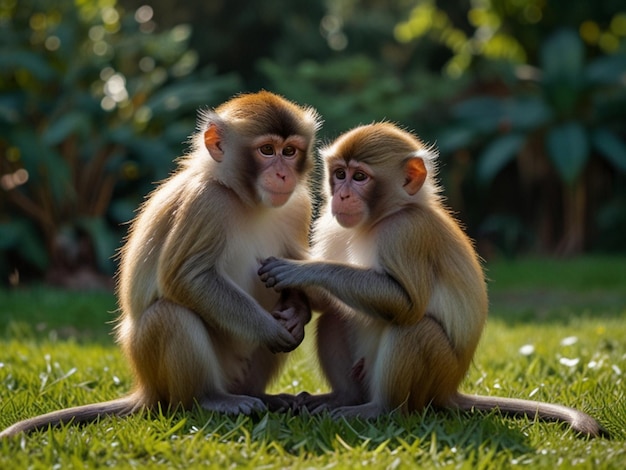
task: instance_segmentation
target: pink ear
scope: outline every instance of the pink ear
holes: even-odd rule
[[[204,134],[204,141],[205,145],[211,156],[215,161],[220,162],[222,161],[224,153],[222,149],[221,143],[221,139],[220,130],[216,124],[211,123],[207,129]]]
[[[405,176],[406,178],[403,187],[407,193],[412,196],[420,190],[424,183],[427,175],[427,171],[423,159],[418,157],[414,157],[409,159],[405,165]]]

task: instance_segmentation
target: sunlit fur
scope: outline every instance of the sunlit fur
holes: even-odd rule
[[[578,432],[592,436],[600,434],[601,429],[595,420],[584,413],[562,406],[520,400],[463,395],[457,391],[469,368],[487,317],[488,301],[483,271],[472,243],[443,204],[434,175],[436,154],[412,134],[387,122],[358,127],[341,136],[322,152],[327,169],[365,162],[371,174],[366,185],[359,181],[359,191],[350,193],[349,198],[359,197],[366,206],[367,218],[352,229],[338,225],[328,203],[315,225],[312,261],[265,260],[259,274],[266,285],[279,289],[298,287],[306,289],[316,297],[315,308],[322,312],[317,325],[317,349],[321,365],[333,389],[330,394],[303,398],[303,405],[313,411],[331,409],[334,416],[375,417],[394,410],[407,412],[421,410],[426,406],[489,409],[498,408],[504,412],[567,422]],[[327,172],[326,197],[332,203],[335,194],[331,172]],[[429,175],[412,169],[421,167],[406,163],[415,158],[422,158]],[[416,194],[411,188],[420,188]]]
[[[360,127],[339,137],[324,153],[326,165],[331,166],[334,160],[354,160],[368,164],[374,172],[371,190],[375,193],[366,225],[355,231],[338,228],[332,217],[326,214],[321,217],[315,228],[315,258],[323,260],[369,268],[372,273],[389,275],[404,294],[401,301],[388,302],[391,293],[382,285],[378,289],[370,285],[368,271],[362,271],[347,288],[357,296],[364,290],[381,299],[378,311],[366,310],[369,316],[363,317],[363,309],[349,309],[349,321],[368,325],[361,335],[364,342],[385,340],[381,347],[365,358],[365,366],[370,379],[367,385],[373,399],[382,400],[381,407],[390,410],[404,405],[410,409],[419,409],[431,402],[445,403],[455,392],[464,376],[476,348],[487,314],[488,305],[484,278],[480,264],[469,240],[441,203],[437,183],[433,175],[436,155],[412,135],[388,123]],[[405,163],[408,158],[423,158],[430,174],[419,192],[412,196],[403,189]],[[384,354],[387,360],[398,357],[392,364],[375,365]],[[380,368],[382,377],[373,377],[376,367]],[[391,400],[389,393],[401,398]],[[438,336],[444,340],[433,341]]]
[[[142,206],[121,251],[117,290],[120,312],[117,328],[117,339],[134,372],[136,386],[129,396],[112,402],[68,409],[17,423],[0,434],[4,437],[61,422],[92,420],[103,414],[127,414],[139,408],[157,405],[190,407],[196,402],[207,409],[230,413],[248,413],[276,404],[275,399],[265,394],[265,389],[284,361],[284,352],[294,349],[303,339],[304,325],[311,318],[307,299],[297,291],[277,293],[262,284],[256,274],[260,259],[275,255],[303,260],[307,256],[311,209],[308,180],[312,162],[312,151],[319,120],[314,109],[301,107],[269,92],[237,96],[215,110],[204,113],[190,153],[178,161],[178,170],[154,191]],[[291,197],[278,208],[267,207],[256,192],[256,181],[260,176],[252,157],[254,139],[266,134],[287,138],[298,135],[306,144],[304,155],[286,164],[297,184]],[[208,137],[215,155],[211,155],[205,144],[204,134],[210,126],[215,126]]]

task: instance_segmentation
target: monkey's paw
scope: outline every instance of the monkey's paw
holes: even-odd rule
[[[225,394],[223,395],[215,395],[206,397],[199,402],[200,406],[204,409],[221,413],[230,414],[239,414],[250,415],[254,413],[267,411],[267,408],[265,404],[261,399],[245,395],[235,395]]]
[[[331,415],[333,419],[344,418],[374,419],[385,413],[385,409],[375,402],[371,402],[359,405],[339,407],[332,410]]]
[[[261,261],[261,266],[258,271],[258,275],[267,288],[273,288],[277,291],[292,287],[298,287],[296,276],[299,266],[296,261],[283,259],[281,258],[270,257]]]
[[[305,323],[302,318],[298,313],[295,308],[291,307],[283,310],[274,310],[271,314],[284,328],[288,330],[298,344],[298,345],[303,341],[305,332]]]

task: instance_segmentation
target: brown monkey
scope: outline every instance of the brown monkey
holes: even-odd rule
[[[487,317],[488,301],[482,268],[470,241],[441,202],[435,177],[435,153],[411,134],[389,123],[379,123],[356,128],[341,136],[323,152],[327,170],[327,188],[330,204],[323,212],[314,228],[313,262],[271,258],[263,262],[259,274],[266,285],[277,290],[297,288],[308,290],[319,305],[313,304],[322,314],[317,325],[317,347],[321,365],[332,387],[330,394],[304,397],[304,405],[312,410],[330,408],[335,416],[375,417],[395,409],[406,411],[420,410],[428,405],[484,410],[499,409],[508,414],[522,414],[567,422],[579,433],[595,436],[602,432],[598,423],[587,414],[563,406],[522,400],[464,395],[457,390],[469,367]]]
[[[238,96],[202,116],[199,132],[194,136],[191,153],[180,159],[177,171],[157,188],[143,205],[130,230],[128,238],[122,250],[117,292],[121,311],[117,328],[117,338],[134,371],[136,384],[133,392],[126,397],[108,402],[61,410],[17,423],[1,433],[0,438],[66,421],[89,421],[105,414],[127,414],[142,407],[151,407],[157,404],[189,407],[196,402],[206,409],[229,413],[248,413],[283,404],[280,398],[265,395],[266,384],[274,377],[285,358],[284,354],[299,345],[304,336],[304,326],[311,314],[307,299],[301,292],[287,289],[278,294],[264,286],[257,276],[259,260],[274,255],[300,259],[307,256],[311,206],[308,178],[312,165],[314,138],[320,123],[317,113],[311,108],[304,108],[268,92]]]

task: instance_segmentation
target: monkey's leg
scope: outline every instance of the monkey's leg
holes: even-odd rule
[[[130,346],[131,353],[139,381],[146,394],[174,406],[180,403],[188,409],[197,400],[203,408],[228,413],[250,413],[256,410],[265,409],[263,403],[256,398],[229,394],[226,390],[223,371],[218,352],[205,325],[196,314],[185,308],[171,302],[161,300],[152,305],[141,317],[136,329],[134,340]]]
[[[287,355],[280,353],[272,353],[265,347],[262,346],[255,349],[251,355],[243,379],[235,384],[229,384],[228,389],[233,393],[237,393],[256,397],[262,400],[270,411],[285,411],[289,409],[294,409],[296,400],[295,395],[285,394],[277,394],[273,395],[265,392],[268,385],[276,376],[286,361]]]
[[[363,405],[338,408],[333,414],[337,416],[351,416],[365,418],[373,418],[385,413],[397,410],[408,412],[420,410],[430,403],[437,404],[446,403],[449,397],[455,394],[458,386],[466,371],[461,367],[449,341],[439,322],[427,316],[414,326],[395,326],[387,328],[381,339],[380,346],[371,376],[368,378],[371,400]]]
[[[320,365],[330,385],[332,391],[326,394],[318,395],[310,395],[304,392],[299,395],[300,406],[306,407],[310,412],[315,413],[342,406],[353,405],[364,402],[366,393],[362,375],[362,369],[359,369],[359,361],[355,356],[352,347],[349,320],[333,312],[326,312],[319,317],[317,324],[316,346]]]

